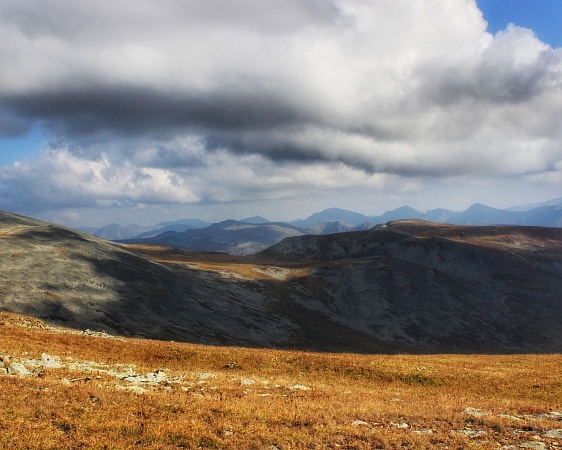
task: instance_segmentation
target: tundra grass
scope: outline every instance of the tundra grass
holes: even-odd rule
[[[562,447],[562,439],[546,432],[562,428],[558,415],[551,413],[562,411],[562,355],[376,355],[334,354],[205,346],[180,343],[132,339],[119,340],[65,333],[43,328],[39,321],[0,313],[0,352],[13,360],[40,358],[42,353],[59,356],[62,361],[94,361],[110,367],[127,364],[138,374],[164,370],[168,381],[146,386],[143,394],[118,388],[125,382],[102,372],[62,368],[47,368],[26,377],[0,375],[0,448],[11,449],[134,449],[214,448],[219,449],[383,449],[472,448],[497,449],[505,446],[542,441],[546,448]]]

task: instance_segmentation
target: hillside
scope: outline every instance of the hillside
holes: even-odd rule
[[[0,310],[35,316],[51,323],[82,329],[102,330],[116,334],[200,343],[358,352],[562,352],[562,229],[533,227],[469,227],[434,224],[416,220],[394,222],[365,231],[322,236],[296,236],[251,257],[240,257],[215,253],[189,252],[162,247],[138,245],[119,245],[46,223],[2,212],[0,222],[2,290],[0,294]]]

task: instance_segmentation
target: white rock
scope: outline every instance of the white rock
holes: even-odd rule
[[[290,386],[289,389],[295,390],[299,390],[306,391],[310,390],[310,388],[306,386],[297,384],[296,385]]]
[[[199,376],[199,380],[205,380],[211,378],[216,378],[216,375],[212,373],[208,373],[202,372],[204,373],[199,373],[198,378]]]
[[[135,385],[129,386],[122,386],[118,385],[117,384],[116,389],[121,390],[125,390],[133,392],[139,394],[144,394],[148,391],[146,389],[140,386]]]
[[[453,430],[452,429],[451,434],[461,434],[466,436],[469,438],[475,438],[487,435],[487,432],[482,430],[463,429],[461,430]]]
[[[354,420],[351,424],[354,426],[368,426],[371,425],[367,422],[360,420]]]
[[[546,450],[546,444],[542,442],[530,441],[522,443],[518,446],[521,448],[526,448],[538,450]]]
[[[463,411],[463,414],[469,415],[475,417],[480,417],[488,415],[489,413],[476,408],[468,407]]]
[[[30,375],[31,373],[23,364],[17,363],[11,363],[8,367],[8,374],[16,376],[21,376],[21,377]]]
[[[255,381],[251,379],[247,378],[241,380],[240,385],[251,385],[255,384]]]
[[[562,438],[562,429],[554,429],[547,431],[545,434],[546,437],[553,438]]]
[[[163,382],[167,380],[167,376],[164,371],[159,370],[159,371],[151,373],[149,373],[145,376],[146,380],[150,382],[154,382],[158,383]]]
[[[40,365],[46,368],[62,368],[62,364],[59,356],[51,356],[45,353],[43,353],[41,358]]]

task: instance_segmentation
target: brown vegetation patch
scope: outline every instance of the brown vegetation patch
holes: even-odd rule
[[[9,354],[14,361],[40,357],[43,352],[60,356],[62,368],[46,368],[29,377],[0,376],[0,447],[16,449],[93,448],[140,448],[163,449],[184,448],[263,449],[276,447],[280,449],[337,448],[359,449],[498,448],[539,439],[548,447],[561,440],[546,435],[548,430],[562,428],[555,411],[562,410],[562,355],[483,356],[479,355],[377,355],[329,354],[205,346],[134,339],[119,341],[60,333],[35,327],[41,321],[9,314],[1,314],[2,354]],[[130,388],[126,380],[111,375],[111,371],[123,371],[126,365],[139,373],[161,370],[168,375],[162,382],[143,384],[144,392]],[[84,373],[70,363],[93,361],[106,371]]]

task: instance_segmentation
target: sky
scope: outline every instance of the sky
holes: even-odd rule
[[[214,221],[260,215],[272,220],[293,220],[333,206],[374,216],[406,204],[422,211],[439,207],[462,210],[477,202],[500,208],[544,201],[562,196],[562,36],[562,0],[248,0],[99,0],[2,0],[0,10],[0,209],[71,226],[102,226],[111,222],[149,224],[188,217]]]

